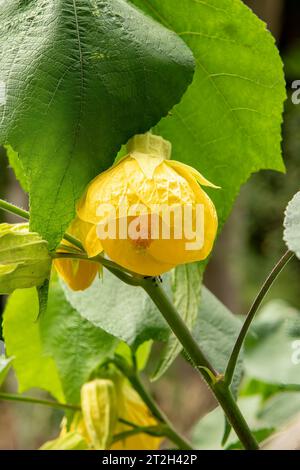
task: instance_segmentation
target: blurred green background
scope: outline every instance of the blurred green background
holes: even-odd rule
[[[288,97],[286,102],[283,129],[283,154],[287,170],[286,174],[278,174],[272,171],[265,171],[254,175],[242,189],[233,211],[218,242],[205,276],[205,283],[236,315],[245,313],[264,279],[274,264],[284,252],[285,248],[282,240],[284,211],[288,202],[300,188],[300,105],[294,105],[291,100],[291,85],[294,80],[300,79],[300,0],[247,0],[247,4],[265,21],[275,37],[285,65]],[[180,358],[159,382],[151,385],[154,395],[178,428],[185,432],[203,415],[214,406],[214,401],[207,389],[184,361]],[[59,412],[36,405],[13,404],[0,402],[0,449],[34,449],[57,433],[61,416]],[[300,262],[292,261],[269,293],[265,302],[275,299],[282,299],[300,310],[299,286],[300,282]],[[26,208],[28,204],[26,197],[20,189],[8,164],[4,150],[0,148],[0,197]],[[17,391],[14,377],[11,373],[4,387],[8,391]],[[0,220],[13,221],[13,217],[7,217],[0,213]],[[188,389],[189,400],[183,399]],[[6,300],[2,298],[0,312]]]

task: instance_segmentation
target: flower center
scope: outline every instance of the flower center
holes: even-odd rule
[[[151,228],[152,219],[151,214],[145,214],[136,217],[131,221],[128,227],[128,234],[130,242],[138,249],[144,250],[150,247],[152,240],[151,236],[152,232],[152,226]]]

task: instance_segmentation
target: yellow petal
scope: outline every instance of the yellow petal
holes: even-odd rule
[[[54,266],[59,274],[72,290],[77,291],[85,290],[91,285],[95,278],[99,269],[99,264],[88,261],[73,259],[65,259],[59,258],[54,261]],[[86,245],[88,245],[91,255],[94,256],[103,250],[100,240],[95,235],[95,227],[91,224],[82,221],[78,218],[76,218],[69,227],[68,233],[81,241],[86,249]],[[72,246],[72,244],[66,241],[63,242],[67,245]],[[89,239],[88,243],[85,242]]]
[[[216,189],[220,189],[220,187],[215,185],[208,180],[199,172],[194,168],[181,162],[180,162],[173,160],[168,160],[167,164],[173,167],[180,174],[187,178],[191,176],[192,175],[200,185],[211,187]]]

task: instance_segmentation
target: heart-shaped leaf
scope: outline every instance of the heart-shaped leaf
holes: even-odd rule
[[[133,2],[164,25],[172,29],[186,42],[193,52],[196,60],[196,71],[194,80],[180,104],[175,107],[171,116],[163,119],[156,130],[173,143],[173,158],[194,166],[222,189],[218,191],[211,191],[211,196],[216,204],[221,228],[228,215],[241,186],[253,172],[266,168],[283,171],[284,167],[281,157],[281,128],[283,105],[286,95],[282,63],[273,38],[262,21],[240,0],[180,0],[174,9],[174,0],[133,0]]]
[[[11,146],[19,155],[29,188],[31,205],[31,227],[48,240],[51,248],[56,246],[75,213],[75,203],[90,180],[113,162],[118,150],[133,134],[146,131],[160,120],[180,99],[192,79],[194,60],[190,51],[178,36],[150,18],[124,0],[29,0],[23,1],[8,0],[0,3],[0,82],[3,98],[0,102],[0,142]]]

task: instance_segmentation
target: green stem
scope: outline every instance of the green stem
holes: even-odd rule
[[[136,427],[133,429],[114,435],[113,438],[112,443],[116,443],[117,442],[142,433],[152,436],[157,437],[166,437],[165,430],[163,429],[159,426],[154,426],[152,427]]]
[[[117,264],[107,259],[100,255],[90,258],[84,253],[80,253],[68,252],[70,253],[63,252],[65,253],[56,252],[51,256],[55,259],[74,259],[87,261],[99,263],[102,265],[117,277],[124,282],[130,285],[135,286],[139,286],[140,284],[141,277],[137,275],[136,276],[130,275],[121,267]]]
[[[146,389],[143,384],[138,375],[136,374],[130,378],[130,382],[148,407],[153,415],[155,417],[165,425],[165,434],[173,443],[177,445],[179,449],[186,450],[193,450],[193,446],[182,436],[175,429],[171,423],[168,418],[158,406]]]
[[[211,389],[244,447],[248,450],[258,450],[259,446],[251,432],[234,399],[229,388],[222,381],[222,376],[217,374],[193,337],[173,305],[167,297],[164,291],[157,280],[153,279],[145,279],[142,286],[151,298],[160,311],[188,355]]]
[[[259,450],[259,446],[238,406],[233,396],[231,391],[228,387],[228,385],[224,383],[225,382],[221,380],[212,387],[213,391],[229,422],[236,433],[240,441],[243,445],[246,450]]]
[[[142,286],[158,308],[164,317],[173,332],[177,337],[191,361],[197,369],[201,369],[201,372],[208,384],[210,385],[213,380],[211,379],[218,377],[218,374],[213,367],[206,356],[201,350],[198,344],[191,334],[185,323],[180,316],[174,306],[165,293],[164,289],[161,286],[159,281],[154,278],[144,279]]]
[[[278,262],[272,270],[263,284],[248,313],[245,321],[242,327],[238,337],[233,348],[225,373],[224,382],[229,386],[231,385],[233,378],[235,369],[241,349],[243,345],[245,339],[252,322],[264,298],[268,292],[270,288],[278,276],[289,261],[293,258],[294,254],[288,250]]]
[[[144,386],[137,372],[126,364],[123,358],[119,359],[118,356],[115,356],[114,363],[120,370],[128,379],[133,387],[137,392],[140,396],[151,412],[154,417],[164,426],[164,436],[170,439],[179,449],[186,450],[193,450],[193,446],[182,436],[177,432],[168,418],[155,402],[150,394]]]
[[[18,216],[27,220],[29,220],[30,215],[28,214],[30,213],[16,206],[1,199],[0,200],[0,206],[3,210],[7,212]]]
[[[73,405],[56,402],[50,400],[46,400],[33,397],[25,396],[16,394],[12,394],[3,392],[0,392],[0,400],[12,401],[19,402],[27,403],[36,404],[42,405],[58,409],[65,410],[79,411],[81,410],[80,406]]]

